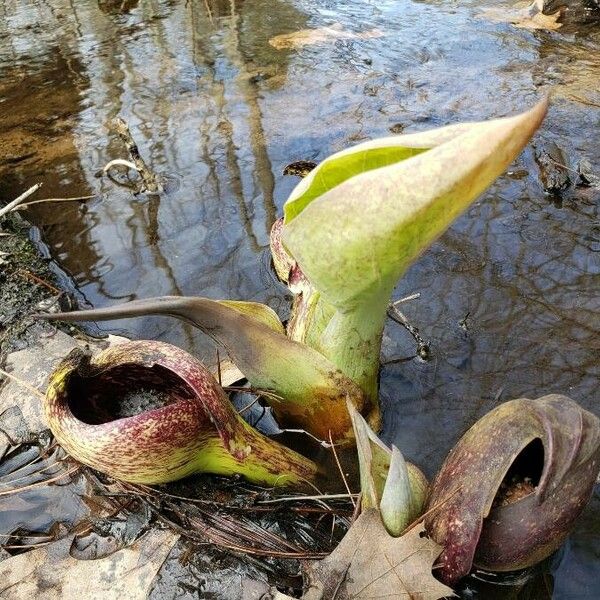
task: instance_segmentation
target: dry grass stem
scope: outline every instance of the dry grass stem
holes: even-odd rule
[[[333,453],[335,461],[346,489],[350,498],[354,508],[356,509],[356,503],[353,496],[351,491],[347,480],[342,468],[335,446],[332,439],[331,430],[329,430],[329,440],[331,445],[331,449]]]

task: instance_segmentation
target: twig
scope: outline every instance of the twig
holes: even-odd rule
[[[598,108],[600,108],[600,103],[587,99],[581,97],[574,94],[568,94],[568,97],[580,103],[590,106]]]
[[[41,199],[29,202],[23,203],[13,209],[14,210],[23,210],[33,205],[44,203],[70,202],[75,201],[82,201],[94,198],[98,195],[92,195],[84,196],[61,198],[49,198]]]
[[[222,376],[221,365],[219,349],[217,347],[216,349],[217,364],[218,376],[218,380],[219,386],[222,386]]]
[[[117,166],[123,166],[128,168],[137,172],[138,170],[136,166],[133,162],[122,159],[114,159],[110,161],[103,167],[102,171],[103,175],[108,173],[112,167]]]
[[[409,301],[416,299],[419,299],[421,295],[420,292],[415,292],[417,293],[414,293],[399,299],[391,303],[395,307],[400,304]]]
[[[24,269],[18,268],[16,273],[26,278],[28,278],[41,285],[54,293],[59,294],[63,293],[58,289],[34,274]]]
[[[321,500],[344,499],[351,498],[360,496],[357,494],[353,494],[326,494],[303,496],[289,496],[266,500],[261,500],[257,501],[257,504],[272,504],[280,502],[296,501],[309,500]]]
[[[29,549],[41,547],[51,544],[55,540],[52,540],[48,541],[41,542],[34,544],[12,545],[2,545],[3,550],[4,549],[18,549],[31,548]]]
[[[143,182],[145,191],[152,193],[160,192],[162,189],[157,177],[150,169],[140,155],[138,147],[133,138],[126,122],[120,118],[116,118],[113,122],[113,126],[119,137],[123,141],[132,160],[134,169],[137,170]],[[114,165],[116,161],[111,161]],[[106,173],[106,166],[104,170]],[[122,164],[127,161],[123,161]]]
[[[259,396],[255,397],[252,401],[242,408],[237,411],[240,415],[247,411],[259,401]]]
[[[329,430],[328,434],[331,447],[337,466],[346,489],[353,505],[354,509],[356,509],[356,504],[345,475],[342,468],[332,437],[331,430]]]
[[[396,306],[397,302],[389,304],[387,313],[392,320],[401,325],[410,333],[417,343],[417,355],[424,360],[428,359],[430,355],[430,348],[429,343],[424,340],[420,334],[418,328],[410,324],[406,317]]]
[[[18,197],[9,203],[0,210],[0,218],[1,218],[13,210],[17,206],[25,201],[29,197],[37,191],[42,185],[41,183],[37,183],[31,187]]]
[[[282,432],[289,433],[297,433],[306,435],[314,440],[318,443],[323,447],[328,449],[330,446],[329,442],[322,440],[309,432],[305,430],[301,429],[290,428],[286,428],[281,430]]]

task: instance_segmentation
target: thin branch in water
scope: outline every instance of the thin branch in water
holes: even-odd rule
[[[16,207],[37,191],[42,185],[41,183],[37,183],[31,187],[22,194],[12,201],[10,202],[0,210],[0,218],[1,218],[10,212]]]
[[[254,406],[259,400],[259,395],[252,400],[252,401],[242,408],[237,411],[240,415],[242,414]]]
[[[421,295],[420,292],[415,292],[417,293],[414,293],[399,299],[393,302],[392,301],[392,306],[396,307],[397,305],[420,298]]]
[[[68,202],[83,201],[95,198],[98,195],[94,194],[94,195],[60,198],[47,198],[24,203],[21,204],[12,210],[23,210],[31,206],[44,203],[51,203]]]
[[[219,349],[217,347],[216,349],[217,366],[218,374],[218,382],[221,387],[222,385],[222,376],[221,365]]]
[[[387,314],[392,320],[401,325],[410,333],[417,343],[417,355],[424,360],[427,360],[430,356],[430,348],[429,343],[425,341],[419,332],[419,329],[411,324],[410,323],[407,318],[396,306],[397,302],[388,305]]]
[[[144,190],[151,193],[157,193],[162,191],[162,187],[156,175],[151,170],[141,156],[137,145],[132,135],[126,122],[120,118],[116,118],[113,122],[113,126],[118,135],[125,145],[133,163],[134,167],[138,172],[144,185]]]
[[[388,359],[382,360],[380,365],[397,364],[405,362],[408,362],[419,356],[416,354],[412,355],[403,357],[395,357]]]

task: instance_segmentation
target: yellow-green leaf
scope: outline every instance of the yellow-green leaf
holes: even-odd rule
[[[531,110],[515,117],[498,119],[457,130],[462,132],[428,151],[391,165],[366,171],[358,175],[346,172],[342,182],[316,197],[294,218],[286,223],[283,232],[283,242],[313,286],[333,305],[346,312],[374,297],[390,293],[401,274],[507,167],[518,155],[539,126],[547,111],[547,101],[542,101]],[[310,181],[318,181],[321,170],[317,168],[301,182],[310,194]],[[299,194],[293,195],[295,202]],[[326,189],[329,183],[319,189]]]
[[[284,206],[285,220],[287,224],[298,215],[307,205],[326,192],[350,178],[364,172],[394,164],[417,155],[434,147],[449,141],[467,132],[478,128],[486,123],[461,123],[431,130],[388,137],[371,140],[333,154],[323,161],[304,178],[300,181],[287,200]]]

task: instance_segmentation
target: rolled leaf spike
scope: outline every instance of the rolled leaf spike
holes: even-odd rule
[[[60,445],[78,461],[118,479],[134,483],[155,484],[176,480],[195,473],[240,474],[251,482],[269,485],[290,485],[309,480],[316,474],[317,467],[308,459],[257,432],[242,420],[212,375],[201,363],[184,351],[168,344],[154,341],[137,341],[116,345],[92,357],[78,350],[67,357],[51,375],[44,405],[45,415],[49,426]]]
[[[351,439],[352,427],[346,407],[346,399],[350,399],[361,412],[366,408],[364,393],[357,385],[317,351],[286,337],[283,328],[274,311],[265,305],[249,302],[217,301],[204,298],[166,296],[135,301],[107,308],[38,316],[45,319],[73,322],[95,320],[109,320],[146,315],[164,315],[176,317],[194,325],[210,336],[225,349],[233,361],[255,387],[272,391],[282,399],[268,398],[281,426],[303,428],[321,439],[327,439],[330,431],[334,440]]]
[[[366,510],[372,508],[379,510],[386,529],[390,535],[399,536],[407,526],[422,513],[428,491],[428,482],[418,467],[405,461],[399,450],[394,445],[391,451],[373,431],[369,425],[349,402],[348,409],[352,418],[356,441],[360,473],[361,493],[361,509]]]
[[[427,531],[433,539],[444,547],[437,571],[444,582],[451,584],[467,574],[473,565],[491,571],[507,571],[525,568],[545,559],[562,544],[590,497],[600,469],[600,420],[565,396],[549,395],[536,400],[520,399],[504,403],[483,417],[462,437],[446,459],[432,486],[427,508],[432,511],[425,521]],[[519,456],[532,443],[543,447],[543,457],[540,461],[541,473],[534,489],[512,501],[498,502],[498,492],[507,474]]]

